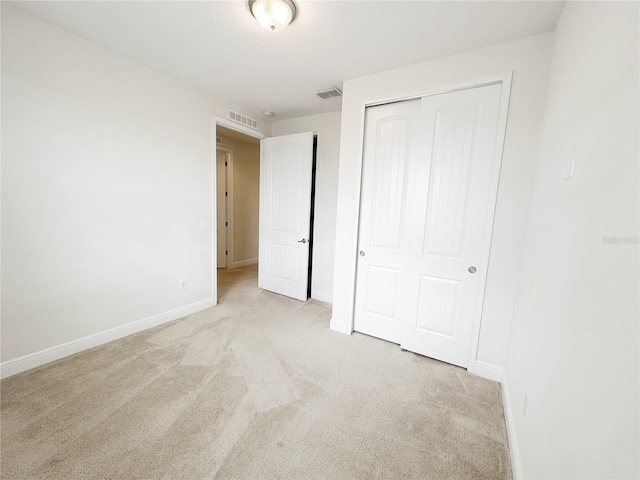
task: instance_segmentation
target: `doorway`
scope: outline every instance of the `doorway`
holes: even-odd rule
[[[247,281],[248,277],[257,285],[258,242],[259,234],[259,213],[260,145],[262,135],[256,136],[228,127],[220,122],[216,122],[215,192],[216,202],[215,214],[216,238],[215,256],[216,260],[215,281],[218,302],[223,301],[224,297],[234,283],[240,281]]]

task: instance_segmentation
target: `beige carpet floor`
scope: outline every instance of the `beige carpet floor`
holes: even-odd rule
[[[362,335],[345,336],[329,330],[330,306],[316,301],[300,302],[258,289],[256,267],[220,272],[220,305],[216,307],[3,380],[1,384],[1,478],[6,479],[375,479],[511,479],[505,425],[499,385],[472,375],[462,369],[401,350],[397,345]]]

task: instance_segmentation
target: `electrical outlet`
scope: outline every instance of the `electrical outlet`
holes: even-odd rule
[[[185,279],[180,279],[179,282],[179,290],[183,290],[187,288],[187,280]]]
[[[522,412],[523,410],[523,416],[526,417],[528,408],[529,398],[528,400],[528,395],[525,393],[523,401]]]

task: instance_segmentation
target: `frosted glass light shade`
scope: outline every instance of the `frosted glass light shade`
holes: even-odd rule
[[[296,8],[291,0],[249,0],[249,6],[253,15],[264,28],[273,31],[278,31],[284,29],[288,24],[292,22],[296,14]]]

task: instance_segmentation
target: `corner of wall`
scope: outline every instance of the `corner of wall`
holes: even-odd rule
[[[505,373],[503,368],[480,361],[476,361],[475,364],[473,373],[478,376],[497,382],[501,382]]]
[[[514,416],[506,375],[503,375],[501,383],[501,387],[505,419],[511,464],[512,469],[512,473],[514,480],[524,479],[516,429]]]
[[[332,330],[343,334],[350,335],[351,333],[348,328],[348,327],[347,323],[334,317],[332,317],[330,321],[330,329]]]
[[[323,292],[319,291],[312,291],[311,296],[311,298],[323,302],[332,304],[333,302],[333,295],[330,293]]]

